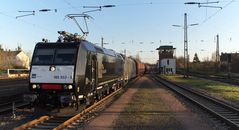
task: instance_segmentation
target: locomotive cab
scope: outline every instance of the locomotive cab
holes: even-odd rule
[[[35,48],[32,60],[31,68],[30,73],[30,90],[38,96],[41,103],[48,104],[55,104],[55,105],[59,103],[64,104],[68,104],[74,97],[75,93],[79,88],[76,87],[80,85],[78,85],[76,79],[76,70],[85,70],[86,62],[86,58],[84,57],[80,60],[76,60],[79,58],[80,54],[85,53],[81,49],[81,44],[79,43],[38,43]],[[80,64],[80,69],[76,68],[77,64]],[[83,76],[84,78],[84,73],[81,75],[77,72],[79,76]],[[83,52],[79,52],[80,49]]]

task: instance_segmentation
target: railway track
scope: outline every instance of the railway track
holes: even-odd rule
[[[23,107],[29,105],[29,103],[24,103],[23,100],[23,94],[28,92],[29,91],[27,85],[28,87],[28,79],[24,78],[17,78],[15,79],[0,79],[0,113],[5,113],[11,111],[13,108],[13,103],[15,107],[16,108]]]
[[[229,129],[235,130],[239,130],[239,109],[235,108],[224,103],[209,96],[207,96],[188,88],[180,86],[165,79],[164,79],[157,75],[155,75],[151,77],[155,78],[154,79],[178,94],[183,97],[192,102],[219,120],[223,123],[224,123],[231,128]]]
[[[78,114],[74,116],[50,116],[46,115],[22,125],[17,128],[13,129],[16,130],[24,130],[28,129],[35,130],[44,130],[48,129],[59,130],[66,129],[69,127],[75,126],[73,125],[78,123],[76,122],[82,121],[82,117],[83,119],[85,115],[91,112],[96,110],[105,103],[111,98],[114,97],[123,91],[122,87],[121,89],[120,87],[119,89],[115,91],[109,95],[103,98],[103,99],[84,109]],[[77,127],[76,125],[75,127]]]
[[[4,102],[7,102],[8,98],[11,99],[15,97],[17,96],[15,95],[21,95],[25,93],[29,92],[28,83],[28,79],[1,79],[0,82],[0,104]]]
[[[209,75],[199,73],[195,72],[189,72],[189,74],[188,72],[189,76],[200,77],[198,78],[209,79],[215,81],[217,81],[230,84],[235,85],[239,85],[239,79],[231,77],[232,78],[229,78],[226,76]],[[182,72],[179,72],[179,74],[182,74]]]
[[[28,83],[28,78],[18,78],[14,79],[0,79],[0,86],[5,85],[14,84],[18,83],[17,84],[21,83],[19,84],[24,84]]]
[[[18,109],[18,108],[22,108],[30,105],[30,104],[25,102],[21,99],[17,99],[4,103],[0,103],[0,113],[4,113],[8,112],[13,111],[14,108],[14,111]]]

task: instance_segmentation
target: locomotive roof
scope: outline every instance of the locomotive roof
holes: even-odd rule
[[[81,43],[86,49],[87,50],[92,52],[101,53],[112,56],[116,57],[116,52],[113,50],[100,47],[93,44],[89,42],[84,40],[85,41],[77,42],[61,43],[54,42],[54,43],[52,42],[51,44],[50,42],[48,43],[41,42],[37,43],[36,47],[39,48],[60,48],[75,47],[80,45]]]
[[[115,51],[114,51],[110,49],[103,48],[95,45],[89,42],[82,42],[84,46],[85,46],[87,50],[99,53],[102,53],[107,55],[116,56],[116,55]]]
[[[54,42],[50,43],[51,42],[48,43],[40,42],[36,44],[36,48],[57,48],[55,47],[60,48],[71,47],[75,47],[81,44],[79,43],[81,42],[67,43],[55,43],[57,42],[52,43]]]

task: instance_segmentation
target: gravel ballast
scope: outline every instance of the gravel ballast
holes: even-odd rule
[[[213,128],[209,125],[195,113],[192,112],[187,108],[173,95],[166,89],[145,76],[140,79],[134,84],[130,86],[126,92],[117,100],[115,102],[87,124],[86,123],[83,129],[159,129],[166,130],[164,129],[181,130],[185,130],[183,129],[189,130],[193,129],[194,130],[213,130]]]

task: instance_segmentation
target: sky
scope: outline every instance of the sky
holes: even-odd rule
[[[14,50],[19,45],[27,52],[32,52],[36,43],[41,41],[44,37],[55,43],[58,37],[57,31],[64,30],[73,33],[83,34],[73,21],[74,20],[64,17],[68,14],[79,14],[85,11],[93,10],[90,8],[83,8],[83,6],[92,6],[115,5],[115,7],[109,8],[102,8],[102,11],[97,11],[88,13],[92,18],[87,20],[89,30],[89,34],[85,39],[100,46],[101,37],[104,37],[104,42],[108,43],[103,46],[121,53],[125,49],[127,56],[134,56],[139,55],[143,62],[155,63],[159,57],[156,48],[162,45],[173,45],[176,49],[176,57],[183,56],[183,48],[184,36],[183,32],[184,18],[184,13],[187,13],[188,25],[197,23],[197,26],[188,26],[188,40],[190,60],[192,60],[195,53],[197,53],[201,61],[207,57],[211,58],[211,54],[216,51],[216,43],[215,36],[219,34],[219,44],[220,52],[239,52],[239,39],[238,35],[239,25],[239,0],[219,0],[219,3],[211,4],[209,6],[217,6],[223,9],[217,8],[202,7],[200,8],[196,5],[185,5],[184,2],[216,2],[212,0],[155,0],[2,0],[0,6],[0,44],[5,48]],[[27,14],[31,14],[31,12],[18,12],[21,11],[32,11],[34,10],[36,14],[17,18],[15,17]],[[81,18],[76,18],[84,30],[85,24]],[[42,9],[50,9],[53,11],[45,12],[38,12]],[[179,25],[182,27],[174,27],[171,25]]]

